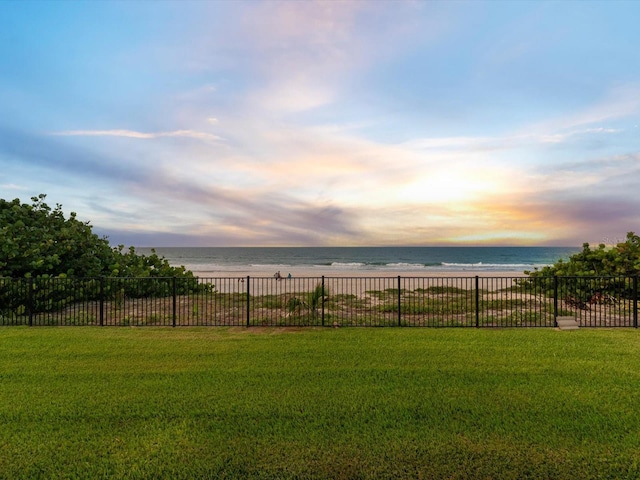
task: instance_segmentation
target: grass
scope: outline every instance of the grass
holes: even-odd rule
[[[0,478],[453,478],[638,478],[640,474],[640,343],[635,329],[560,331],[549,329],[468,330],[448,329],[381,329],[103,328],[36,328],[0,328]]]

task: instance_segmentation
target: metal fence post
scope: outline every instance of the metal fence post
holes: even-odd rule
[[[325,323],[325,278],[323,274],[322,279],[322,302],[321,319],[321,323],[323,327]]]
[[[29,322],[29,326],[33,326],[33,312],[34,308],[33,304],[34,300],[33,297],[34,281],[32,277],[31,276],[28,280],[27,284],[28,292],[28,304]]]
[[[99,282],[99,320],[100,326],[104,326],[104,277],[100,277]]]
[[[401,326],[401,278],[399,275],[397,278],[398,282],[397,284],[398,288],[398,326]]]
[[[479,328],[480,304],[479,306],[479,277],[477,274],[475,277],[475,318],[476,328]]]
[[[558,307],[558,278],[555,274],[553,278],[554,280],[554,327],[557,327]]]
[[[175,276],[173,276],[172,279],[172,292],[173,296],[172,315],[172,326],[176,328],[177,314],[177,286],[176,284],[177,280]]]
[[[250,276],[247,276],[247,298],[246,319],[246,326],[249,327],[250,325]]]
[[[638,328],[638,277],[637,275],[633,277],[633,314],[634,328]]]

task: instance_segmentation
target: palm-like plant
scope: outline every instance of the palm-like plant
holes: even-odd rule
[[[318,284],[313,291],[307,293],[301,297],[295,296],[290,298],[286,303],[286,307],[290,314],[296,313],[301,314],[305,309],[314,319],[318,314],[318,310],[321,308],[324,297],[329,294],[323,284]]]

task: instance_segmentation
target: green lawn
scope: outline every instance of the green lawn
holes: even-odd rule
[[[368,328],[337,329],[147,328],[11,328],[0,328],[0,478],[463,478],[640,478],[640,331],[628,329],[561,332],[551,329],[471,330],[466,329]]]

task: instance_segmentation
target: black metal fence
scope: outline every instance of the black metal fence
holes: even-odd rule
[[[57,278],[45,279],[18,279],[0,278],[0,325],[59,326],[84,325],[115,326],[397,326],[448,327],[555,327],[557,316],[573,316],[582,327],[638,327],[638,277],[390,277],[224,278],[102,278],[80,279]]]

